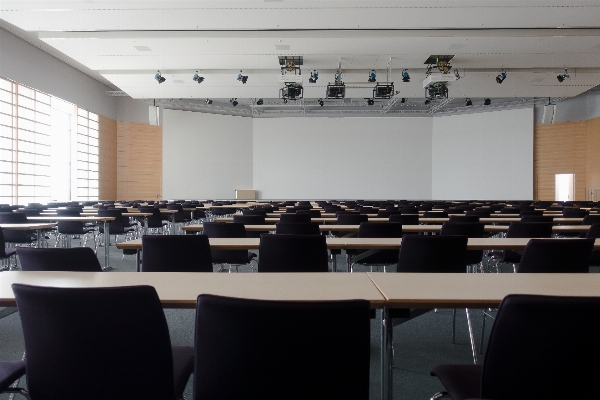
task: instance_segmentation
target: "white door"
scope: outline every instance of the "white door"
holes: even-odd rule
[[[574,174],[555,174],[555,201],[574,201],[574,192],[575,178]]]

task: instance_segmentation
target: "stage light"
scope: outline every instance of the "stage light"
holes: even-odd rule
[[[263,105],[264,103],[263,99],[261,98],[262,99],[258,99],[256,103],[258,105]]]
[[[402,72],[402,82],[410,82],[410,77],[409,73],[407,69],[404,69]]]
[[[425,105],[429,105],[431,102],[431,100],[430,99],[426,99],[424,103]]]
[[[374,101],[373,99],[369,98],[367,99],[367,103],[369,106],[373,106],[375,102]]]
[[[161,72],[158,70],[154,77],[156,81],[160,84],[166,81],[166,78],[162,77]]]
[[[233,106],[234,107],[235,107],[239,104],[237,100],[237,98],[232,98],[231,97],[230,102]]]
[[[198,75],[198,71],[197,70],[193,77],[193,80],[197,82],[199,84],[203,82],[204,81],[204,77],[202,77]]]
[[[484,100],[484,105],[489,106],[491,103],[491,99],[487,98]]]
[[[248,76],[242,75],[242,70],[240,70],[240,72],[237,77],[237,80],[243,82],[241,83],[246,84],[247,80],[248,80]]]
[[[401,103],[406,103],[407,99],[405,98],[401,98],[400,104]]]
[[[322,108],[324,105],[324,100],[323,102],[322,98],[319,98],[317,102],[318,102],[318,103]]]
[[[466,98],[465,101],[465,106],[472,106],[473,104],[471,99],[470,98]]]
[[[496,81],[498,84],[502,84],[502,82],[506,79],[507,75],[505,71],[501,71],[496,77]]]
[[[570,77],[567,68],[565,68],[565,73],[557,76],[557,80],[561,83],[566,79],[570,79]]]
[[[316,70],[314,70],[310,72],[311,75],[309,79],[309,83],[316,83],[318,79],[318,71]]]
[[[368,78],[368,82],[372,82],[370,83],[376,82],[376,72],[375,70],[371,70],[369,73]]]
[[[205,103],[208,105],[211,105],[213,102],[214,101],[210,99],[206,99]]]
[[[461,78],[461,77],[457,69],[454,70],[454,75],[457,81],[458,80]]]

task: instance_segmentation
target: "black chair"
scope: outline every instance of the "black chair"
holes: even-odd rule
[[[168,327],[161,304],[155,289],[149,286],[94,288],[73,288],[41,287],[18,284],[12,286],[20,314],[25,344],[27,371],[27,385],[33,399],[84,399],[91,400],[147,398],[152,399],[180,399],[194,365],[193,347],[171,346]]]
[[[295,223],[286,223],[280,222],[276,224],[276,229],[275,233],[278,234],[306,235],[320,235],[321,233],[320,228],[318,223],[309,222]]]
[[[565,208],[562,212],[562,216],[565,218],[583,218],[590,214],[588,210],[578,209],[569,209]]]
[[[211,252],[208,236],[204,235],[144,235],[142,238],[142,257],[141,272],[213,272]]]
[[[449,222],[453,222],[474,223],[479,223],[480,217],[481,216],[475,215],[450,215],[449,218]]]
[[[552,223],[544,222],[512,222],[509,226],[505,236],[507,238],[551,238],[553,225]],[[505,263],[512,264],[513,270],[515,273],[517,268],[516,265],[521,261],[521,253],[511,250],[505,250],[503,251],[494,251],[489,254],[496,263],[495,266],[496,271],[499,272],[501,263]]]
[[[307,214],[285,213],[280,216],[279,222],[288,223],[290,223],[311,222],[311,215]]]
[[[92,249],[87,247],[71,248],[37,248],[19,247],[16,251],[23,271],[79,271],[102,272],[102,268],[96,255]]]
[[[328,301],[267,301],[232,298],[209,295],[199,295],[197,304],[195,345],[194,400],[228,400],[248,398],[259,398],[264,400],[287,399],[369,399],[370,314],[369,304],[366,300]],[[230,375],[232,370],[244,371],[232,385]],[[296,373],[281,366],[291,363]]]
[[[152,215],[147,217],[147,225],[149,233],[156,232],[154,233],[159,233],[159,232],[164,234],[166,231],[166,223],[163,219],[159,209],[154,207],[146,206],[139,206],[138,209],[140,213],[152,213]]]
[[[526,400],[524,399],[577,399],[593,397],[597,390],[597,380],[600,373],[600,365],[597,361],[600,357],[600,323],[596,317],[600,312],[600,298],[535,296],[531,295],[508,295],[501,303],[490,337],[483,365],[441,365],[432,369],[431,374],[438,377],[448,392],[437,393],[432,398],[438,399],[447,394],[454,400],[473,398]]]
[[[312,210],[299,210],[298,209],[297,214],[307,214],[312,218],[320,218],[321,216],[321,212],[318,210],[314,210],[310,209]]]
[[[553,216],[533,215],[525,215],[521,217],[521,222],[530,223],[553,223],[554,219],[554,217]]]
[[[213,264],[224,264],[230,273],[231,271],[231,266],[236,265],[236,271],[238,271],[239,265],[251,264],[251,261],[257,257],[257,254],[246,250],[218,250],[212,249],[211,252]],[[244,224],[240,223],[205,222],[203,225],[203,233],[209,238],[246,238],[247,236],[246,230]],[[254,270],[254,266],[252,266],[252,270]]]
[[[267,211],[260,209],[255,209],[251,210],[244,210],[242,211],[242,215],[244,215],[253,216],[253,215],[266,217]]]
[[[347,213],[342,212],[336,215],[336,224],[341,225],[358,225],[363,222],[368,222],[368,215],[365,214]]]
[[[13,261],[15,261],[16,252],[16,248],[6,248],[5,243],[3,231],[0,227],[0,258],[3,264],[1,269],[12,269],[13,265]],[[5,261],[9,260],[8,261],[8,265],[5,265]]]
[[[245,225],[265,225],[266,223],[264,215],[245,215],[247,214],[241,215],[237,214],[233,216],[233,223],[241,223]],[[247,237],[252,238],[259,238],[262,233],[269,232],[267,231],[250,231],[246,230]]]
[[[600,238],[600,223],[595,223],[590,226],[590,228],[585,237],[591,239],[595,239]],[[600,265],[600,250],[593,250],[590,259],[590,265],[593,266]]]
[[[402,229],[402,224],[390,222],[386,223],[370,222],[362,222],[359,227],[357,238],[400,238],[403,236]],[[362,265],[369,265],[372,272],[372,267],[375,266],[383,265],[385,273],[385,266],[397,264],[398,260],[398,254],[397,250],[382,250],[370,255],[364,257],[360,254],[352,257],[350,260],[350,272],[353,272],[354,265],[358,263]]]
[[[423,214],[423,218],[448,218],[449,214],[448,212],[442,211],[425,211]],[[461,212],[457,214],[464,214]]]
[[[522,273],[546,272],[547,273],[585,273],[589,272],[590,259],[593,249],[594,243],[594,239],[531,239],[528,243],[523,253],[517,272]]]
[[[415,214],[393,214],[389,216],[388,221],[391,222],[395,223],[399,223],[403,225],[419,225],[419,215]]]
[[[484,235],[484,230],[485,226],[483,223],[475,222],[455,222],[451,221],[443,224],[439,235],[463,235],[469,238],[482,238]],[[479,250],[469,250],[467,253],[467,265],[472,267],[474,272],[483,268],[482,261],[483,255],[483,251]],[[455,218],[470,218],[467,216],[459,216]]]
[[[26,398],[30,399],[29,393],[26,389],[18,387],[12,387],[12,384],[21,378],[26,373],[26,363],[23,361],[0,361],[0,393],[15,393],[20,394]]]
[[[258,272],[328,272],[328,259],[326,239],[323,235],[291,235],[265,234],[261,236],[259,250],[260,257],[258,267]]]
[[[125,235],[126,237],[131,235],[135,232],[134,228],[129,226],[125,226],[122,214],[122,211],[113,209],[107,210],[98,210],[98,217],[115,217],[115,219],[109,222],[109,230],[110,234],[115,236],[115,242],[119,241],[118,240],[118,235]],[[102,223],[99,227],[99,232],[104,234],[104,227]]]
[[[4,230],[4,239],[6,243],[21,244],[28,244],[30,245],[37,241],[36,236],[31,234],[27,231],[23,230]],[[11,212],[0,212],[0,223],[5,224],[28,224],[27,215],[20,213],[15,213]]]

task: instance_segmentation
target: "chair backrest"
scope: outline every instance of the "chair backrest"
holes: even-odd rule
[[[98,217],[115,217],[115,219],[109,222],[109,229],[111,234],[117,234],[125,232],[125,227],[123,218],[121,210],[113,209],[104,210],[98,209]],[[100,231],[103,232],[103,227],[104,226],[100,225]]]
[[[263,234],[260,239],[258,272],[328,272],[328,259],[326,239],[323,235],[297,235]]]
[[[233,222],[236,223],[240,223],[246,225],[264,225],[265,223],[265,216],[263,215],[237,215],[237,214],[233,216]]]
[[[282,222],[290,223],[305,222],[311,222],[311,216],[308,214],[298,214],[294,213],[285,213],[281,215],[279,221]]]
[[[364,214],[347,213],[341,212],[336,215],[336,223],[340,225],[358,225],[363,222],[368,222],[368,215]]]
[[[57,209],[56,212],[57,216],[76,216],[76,217],[80,216],[80,210],[76,209]]]
[[[595,316],[600,315],[600,298],[535,296],[531,295],[509,295],[502,301],[491,332],[483,366],[481,381],[481,398],[500,399],[579,399],[586,398],[597,391],[597,380],[600,373],[600,340],[600,323]],[[523,355],[527,355],[527,362],[523,361]]]
[[[63,248],[43,248],[17,247],[16,250],[23,271],[78,271],[101,272],[102,268],[96,255],[92,249],[87,247]]]
[[[242,213],[244,215],[250,215],[248,216],[256,215],[266,217],[267,212],[268,211],[260,209],[262,210],[253,209],[255,210],[243,210]]]
[[[317,218],[321,217],[321,213],[320,210],[315,210],[309,209],[311,210],[297,210],[296,214],[307,214],[312,218]]]
[[[588,215],[583,218],[582,223],[584,225],[591,225],[595,223],[600,223],[600,214],[595,214],[593,215]]]
[[[247,237],[245,227],[243,223],[231,223],[209,222],[205,222],[203,225],[203,232],[207,237],[220,238],[243,238]]]
[[[593,223],[590,227],[590,228],[586,234],[586,238],[594,238],[592,239],[600,238],[600,223]]]
[[[9,256],[6,254],[5,241],[3,232],[1,228],[0,229],[0,258],[5,258]]]
[[[197,302],[195,347],[194,400],[238,399],[247,398],[249,394],[258,394],[262,400],[272,400],[284,398],[299,399],[323,398],[334,399],[369,399],[369,370],[370,336],[369,303],[364,300],[332,301],[328,302],[318,301],[270,301],[230,298],[211,295],[200,295]],[[236,379],[236,384],[231,384],[230,374],[232,370],[243,371]],[[294,368],[285,368],[292,362]]]
[[[19,311],[27,356],[27,387],[33,399],[84,399],[92,400],[142,398],[174,399],[173,362],[168,326],[156,290],[149,286],[97,288],[73,288],[41,287],[18,284],[12,284]]]
[[[0,223],[13,224],[26,223],[28,222],[27,217],[28,216],[22,213],[15,213],[11,211],[12,212],[0,212]]]
[[[488,209],[489,210],[484,211],[472,210],[468,210],[465,212],[465,216],[476,216],[482,218],[489,218],[492,212],[492,211]]]
[[[552,230],[553,224],[546,222],[514,222],[509,225],[506,235],[506,238],[550,238],[552,235]]]
[[[400,214],[393,214],[389,216],[388,221],[394,223],[399,223],[403,225],[418,225],[419,223],[419,215],[413,214],[408,214],[404,215]]]
[[[553,223],[554,218],[553,216],[533,215],[525,215],[521,217],[521,222],[536,222],[540,223],[542,222]]]
[[[284,223],[280,222],[276,224],[276,234],[282,234],[305,235],[320,235],[321,233],[318,223],[309,222],[293,223]]]
[[[474,223],[478,223],[480,219],[480,216],[476,215],[450,215],[449,218],[449,222],[457,222]]]
[[[582,218],[590,214],[588,210],[578,209],[574,209],[570,208],[570,209],[565,208],[562,213],[563,217],[568,218]]]
[[[483,237],[485,225],[483,223],[475,222],[447,222],[442,225],[442,228],[440,234],[443,235],[462,235],[473,238],[479,238]]]
[[[441,211],[425,211],[423,214],[423,218],[448,218],[449,214],[449,212]],[[463,214],[461,211],[459,214]]]
[[[144,235],[142,238],[142,272],[213,272],[212,260],[208,236],[204,235]]]
[[[441,273],[455,273],[466,272],[467,236],[447,236],[437,235],[433,236],[417,235],[405,235],[402,240],[399,255],[398,272],[418,272]]]
[[[521,209],[520,208],[510,207],[505,207],[500,210],[500,214],[519,214],[521,213]]]
[[[590,259],[593,249],[595,239],[531,239],[528,243],[522,255],[518,270],[519,273],[546,272],[580,273],[589,272]]]
[[[402,237],[402,224],[393,222],[384,223],[376,222],[362,222],[359,227],[358,233],[357,237],[368,238],[391,238]]]

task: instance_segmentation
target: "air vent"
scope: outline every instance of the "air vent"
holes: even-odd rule
[[[290,45],[275,45],[276,49],[276,51],[290,50]]]
[[[459,43],[457,44],[453,44],[447,48],[453,50],[457,49],[461,49],[465,47],[467,45],[463,43]]]
[[[147,46],[133,46],[139,51],[153,51]]]
[[[172,82],[176,84],[183,84],[186,83],[182,80],[173,80]]]
[[[543,81],[545,79],[542,77],[539,77],[535,78],[529,81],[532,83],[538,83]]]

